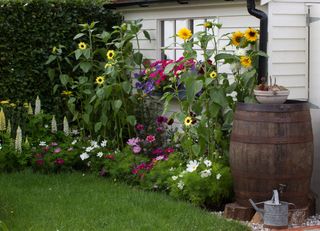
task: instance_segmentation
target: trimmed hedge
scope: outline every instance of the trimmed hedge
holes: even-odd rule
[[[52,90],[55,80],[51,81],[48,75],[48,66],[44,65],[51,52],[53,46],[58,46],[59,44],[70,47],[74,47],[77,45],[73,40],[73,36],[79,32],[80,28],[78,24],[93,21],[99,21],[99,28],[110,31],[112,26],[121,24],[121,16],[104,9],[101,5],[106,2],[101,0],[96,1],[72,0],[65,1],[51,0],[24,0],[16,1],[0,0],[0,99],[10,99],[19,100],[22,102],[28,101],[33,103],[37,95],[39,95],[45,108],[49,110],[58,109],[53,106],[59,102],[59,95],[54,96]]]

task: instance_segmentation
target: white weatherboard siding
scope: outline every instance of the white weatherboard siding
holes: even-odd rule
[[[290,89],[290,94],[289,98],[294,99],[308,99],[308,44],[306,19],[307,9],[304,3],[292,3],[276,1],[271,1],[268,3],[269,29],[268,51],[269,57],[269,75],[270,75],[276,78],[278,84],[286,86]]]

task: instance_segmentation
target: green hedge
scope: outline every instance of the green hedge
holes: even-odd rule
[[[0,99],[7,99],[20,100],[21,102],[30,101],[34,102],[36,95],[39,95],[45,108],[52,111],[55,107],[52,105],[59,103],[59,95],[54,96],[52,92],[52,87],[54,83],[48,78],[48,67],[45,63],[53,47],[61,44],[65,46],[74,47],[78,44],[73,43],[73,36],[78,32],[80,28],[78,24],[93,21],[99,21],[99,28],[109,31],[113,25],[120,25],[121,19],[120,15],[116,15],[105,9],[101,5],[106,2],[101,0],[96,1],[72,0],[65,1],[51,0],[22,0],[16,1],[0,0]]]

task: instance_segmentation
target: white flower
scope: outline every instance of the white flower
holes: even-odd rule
[[[19,125],[16,131],[15,147],[15,150],[20,153],[22,152],[22,132],[20,127]]]
[[[41,101],[38,95],[35,102],[35,106],[34,115],[36,115],[40,114],[41,108]]]
[[[72,129],[74,130],[71,130],[71,134],[76,135],[80,134],[78,133],[80,132],[76,129]]]
[[[201,178],[205,178],[211,176],[211,170],[209,169],[207,169],[200,172],[200,174]]]
[[[47,128],[50,126],[47,124],[45,124],[44,127]]]
[[[231,93],[226,94],[226,96],[231,96],[233,100],[233,101],[237,101],[237,94],[239,94],[235,91],[234,91]]]
[[[44,141],[40,141],[39,146],[46,146],[46,142]]]
[[[184,187],[184,182],[180,180],[177,185],[177,186],[181,191]]]
[[[204,164],[208,167],[212,166],[212,162],[211,161],[206,159],[205,161],[204,159]]]
[[[95,146],[97,146],[97,141],[92,140],[91,142],[90,140],[90,145],[94,147]]]
[[[216,175],[216,179],[219,180],[220,179],[222,175],[219,173]]]
[[[197,168],[199,164],[200,163],[196,160],[192,160],[187,164],[187,168],[186,171],[189,172],[194,172]]]
[[[176,176],[172,176],[172,178],[174,181],[178,179],[178,177]]]
[[[107,140],[103,140],[101,143],[101,147],[106,147],[107,144]]]
[[[77,141],[76,139],[74,140],[73,140],[71,144],[74,145],[78,142]]]
[[[90,156],[85,152],[80,155],[81,160],[84,160],[89,158]]]
[[[55,115],[52,116],[51,125],[51,131],[52,133],[56,133],[57,131],[57,124],[56,120]]]
[[[0,145],[0,151],[2,148],[1,143]]]
[[[102,152],[98,152],[97,155],[97,157],[101,158],[103,155],[103,153]]]
[[[64,116],[63,123],[63,129],[65,136],[69,136],[70,129],[69,128],[69,124],[66,116]]]
[[[241,49],[237,49],[234,54],[237,56],[246,56],[246,52],[247,53],[245,49],[243,49],[239,48]]]
[[[92,152],[90,151],[94,150],[94,147],[90,147],[92,146],[88,147],[84,150],[87,152]]]
[[[229,65],[231,66],[230,67],[233,73],[234,73],[238,72],[241,68],[241,67],[240,63],[233,63]]]
[[[91,165],[91,161],[88,161],[87,166],[90,167]]]
[[[187,171],[184,170],[184,171],[179,174],[179,178],[180,176],[182,178],[185,174]]]
[[[172,167],[168,170],[170,171],[174,171],[175,169],[176,168]]]

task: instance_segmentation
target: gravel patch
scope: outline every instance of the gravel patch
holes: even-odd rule
[[[315,226],[320,225],[320,214],[316,214],[318,215],[310,216],[303,224],[299,225],[294,225],[296,224],[289,225],[289,228],[306,227],[311,226]],[[272,229],[264,228],[263,229],[263,224],[256,224],[248,222],[245,223],[254,231],[269,231]]]

